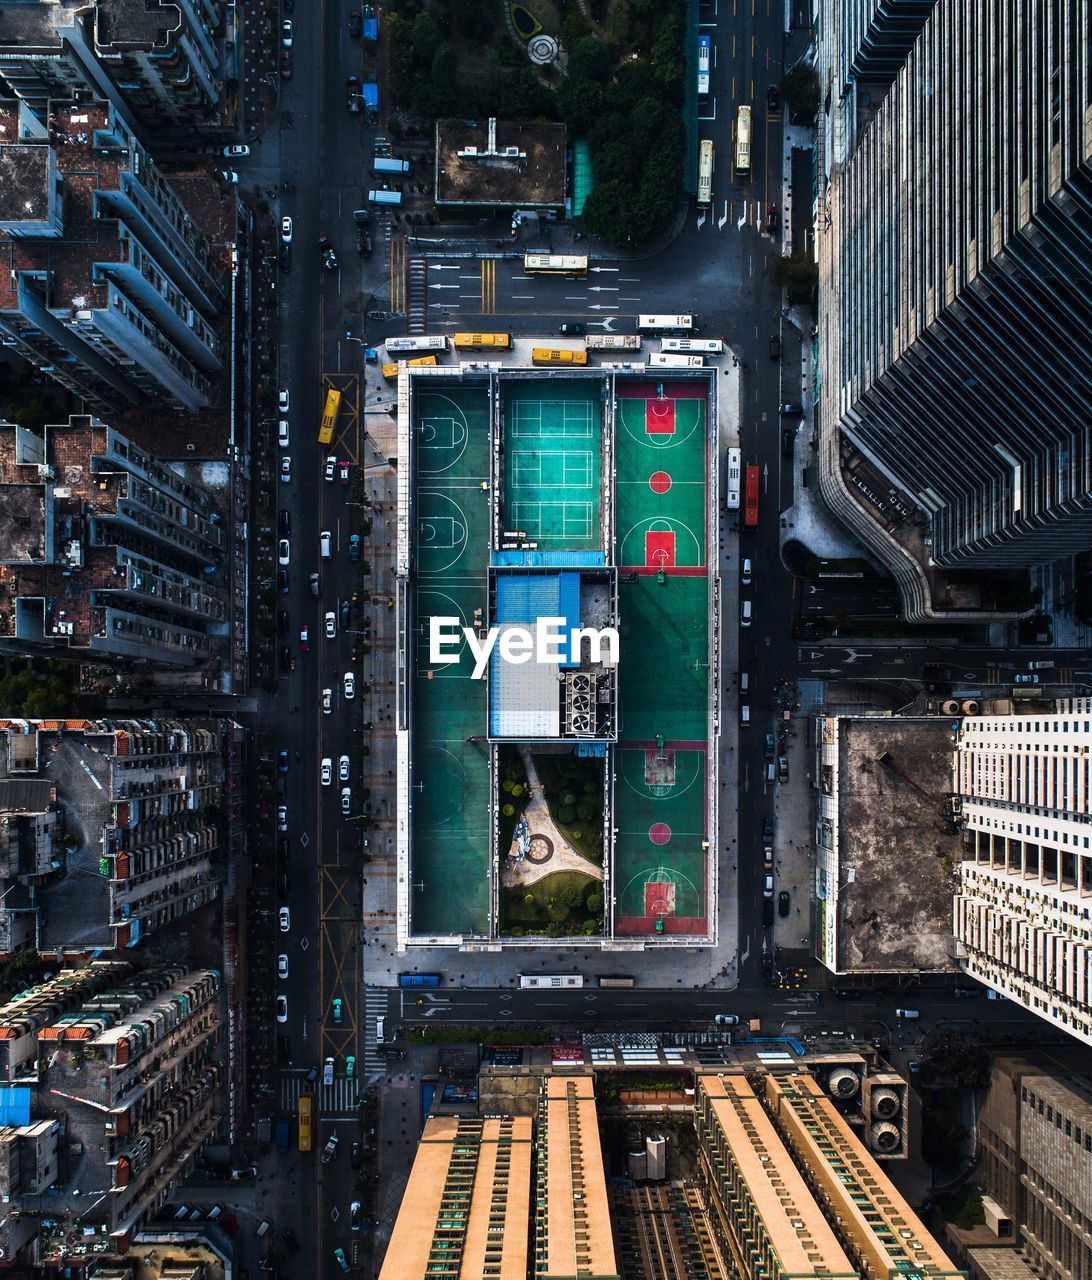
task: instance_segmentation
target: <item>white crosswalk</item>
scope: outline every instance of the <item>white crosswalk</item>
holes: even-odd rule
[[[386,1064],[386,1059],[380,1051],[377,1043],[376,1026],[378,1017],[387,1017],[389,1010],[388,1000],[389,994],[388,990],[382,988],[366,987],[365,992],[365,1000],[363,1024],[362,1028],[364,1051],[364,1071],[366,1075],[382,1072]]]
[[[329,1087],[318,1082],[316,1086],[318,1110],[322,1116],[345,1112],[354,1113],[359,1101],[359,1080],[337,1077]],[[299,1095],[308,1089],[304,1073],[282,1074],[281,1081],[281,1110],[293,1113],[297,1110]]]

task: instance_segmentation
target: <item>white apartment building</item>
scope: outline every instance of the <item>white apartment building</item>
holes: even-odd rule
[[[959,730],[954,766],[954,790],[961,801],[967,848],[952,912],[960,966],[970,975],[1088,1044],[1092,1044],[1092,809],[1090,805],[1092,757],[1092,698],[1059,699],[1051,712],[964,718]]]

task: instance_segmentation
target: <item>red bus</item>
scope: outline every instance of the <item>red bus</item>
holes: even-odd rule
[[[758,466],[747,465],[745,471],[744,527],[756,527],[758,523],[759,483],[760,474]]]

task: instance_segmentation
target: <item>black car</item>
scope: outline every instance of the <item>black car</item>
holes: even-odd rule
[[[351,39],[360,39],[362,26],[360,13],[354,11],[349,16],[349,33]]]
[[[772,898],[763,898],[763,926],[768,927],[774,923],[774,906]]]
[[[354,1171],[359,1170],[362,1164],[362,1147],[359,1140],[354,1140],[351,1146],[350,1153],[350,1163],[351,1167]]]
[[[849,988],[847,989],[835,989],[834,994],[837,999],[847,1001],[858,1000],[862,998],[864,993],[859,989]]]
[[[781,890],[778,896],[778,913],[781,918],[785,918],[789,915],[790,907],[790,893],[785,890]]]
[[[291,1041],[289,1036],[285,1034],[278,1034],[278,1060],[282,1065],[291,1062]]]
[[[288,836],[281,836],[279,843],[279,855],[282,862],[287,862],[291,856],[291,851],[290,840]]]
[[[573,336],[585,335],[585,325],[581,323],[567,323],[559,326],[558,333],[562,335]]]
[[[291,270],[291,245],[282,243],[279,250],[279,257],[280,269],[283,274],[288,274]]]
[[[290,510],[283,508],[279,511],[278,520],[280,535],[286,537],[290,535],[291,527],[291,519]]]
[[[280,63],[280,74],[283,79],[290,79],[292,76],[292,56],[290,51],[286,49],[282,51]]]
[[[767,815],[763,820],[763,837],[768,839],[773,837],[773,818]]]
[[[290,879],[287,870],[282,870],[279,879],[279,885],[282,896],[287,900],[290,896]]]
[[[281,1233],[281,1237],[287,1252],[291,1255],[297,1254],[300,1250],[300,1246],[297,1238],[291,1228],[284,1228]]]
[[[360,113],[362,97],[359,77],[351,75],[346,80],[347,109],[352,113]]]
[[[781,434],[781,445],[782,457],[789,458],[793,457],[794,441],[794,433],[791,429],[785,428]]]
[[[767,109],[772,112],[779,110],[779,91],[777,85],[768,85],[766,92]]]
[[[343,600],[340,605],[340,620],[342,628],[348,627],[351,619],[351,606],[349,600]]]
[[[289,590],[289,578],[287,568],[283,567],[278,570],[278,588],[280,593],[287,594]]]
[[[282,672],[291,672],[292,659],[291,652],[288,646],[282,646],[280,650],[280,668]]]
[[[282,634],[287,634],[289,627],[289,615],[286,609],[282,608],[278,610],[278,631]]]

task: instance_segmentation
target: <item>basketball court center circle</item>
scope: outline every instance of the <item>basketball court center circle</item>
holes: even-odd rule
[[[653,473],[649,478],[649,486],[653,493],[660,495],[665,494],[669,491],[672,485],[672,481],[669,474],[661,470]]]
[[[648,833],[650,842],[656,846],[662,846],[667,844],[671,838],[671,829],[666,823],[658,822],[651,826]]]

